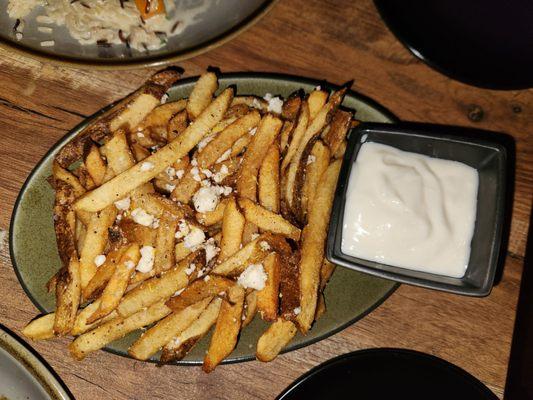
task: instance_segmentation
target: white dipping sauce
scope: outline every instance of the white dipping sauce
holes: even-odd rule
[[[349,179],[344,217],[341,248],[344,254],[389,265],[458,278],[463,277],[470,257],[470,248],[476,217],[478,182],[478,170],[459,162],[429,157],[415,153],[402,151],[393,147],[376,143],[368,142],[361,146]]]

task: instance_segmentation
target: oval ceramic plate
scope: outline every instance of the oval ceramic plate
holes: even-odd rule
[[[24,36],[20,41],[16,40],[13,28],[16,21],[8,17],[7,10],[8,0],[0,0],[0,45],[41,60],[77,66],[87,66],[99,68],[124,68],[159,65],[184,60],[212,49],[235,37],[256,22],[275,4],[277,0],[176,0],[177,12],[188,16],[190,21],[182,32],[170,38],[166,46],[150,52],[131,50],[124,45],[115,45],[108,47],[93,45],[82,45],[72,38],[65,27],[53,27],[53,33],[44,33],[38,30],[39,25],[35,21],[36,16],[42,11],[40,7],[34,10],[25,20]],[[42,47],[40,42],[54,40],[55,45],[51,47]]]
[[[55,374],[45,362],[30,348],[0,324],[0,399],[59,400],[69,400],[73,399],[60,381],[56,378]]]
[[[54,192],[46,180],[50,175],[53,158],[58,150],[90,122],[91,118],[75,128],[53,147],[38,164],[30,175],[23,187],[16,202],[12,218],[10,234],[10,245],[12,261],[21,284],[30,298],[41,311],[48,312],[54,310],[54,296],[46,292],[45,285],[47,281],[57,270],[60,263],[57,251],[52,218],[52,211]],[[376,307],[389,296],[398,285],[390,281],[368,276],[358,272],[338,267],[325,291],[327,311],[314,325],[311,331],[305,336],[298,334],[284,351],[289,351],[308,345],[324,338],[346,327],[365,315]],[[243,74],[224,74],[219,81],[222,90],[229,85],[236,85],[238,94],[253,94],[262,96],[269,93],[286,97],[300,87],[309,92],[318,85],[330,89],[336,88],[327,83],[282,75],[241,73]],[[255,343],[268,325],[257,317],[241,334],[238,345],[226,362],[235,362],[255,359]],[[343,106],[356,110],[356,118],[365,121],[392,122],[393,118],[389,113],[368,99],[350,91],[345,98]],[[202,362],[210,337],[206,336],[179,364],[198,364]],[[169,101],[188,96],[196,79],[181,80],[177,85],[169,90]],[[106,350],[122,355],[127,355],[127,348],[140,334],[134,333],[109,345]]]

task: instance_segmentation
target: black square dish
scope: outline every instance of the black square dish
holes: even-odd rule
[[[330,224],[327,245],[327,258],[333,263],[387,279],[419,286],[471,296],[485,296],[490,293],[497,268],[501,248],[506,209],[506,194],[507,152],[506,147],[496,141],[490,140],[491,132],[463,128],[421,124],[380,124],[366,123],[351,131],[336,190]],[[465,275],[461,278],[454,278],[387,265],[350,256],[341,252],[341,243],[346,197],[350,174],[361,146],[365,142],[373,142],[387,145],[406,151],[433,157],[461,162],[476,169],[479,174],[479,182],[475,225],[471,245],[471,252]]]

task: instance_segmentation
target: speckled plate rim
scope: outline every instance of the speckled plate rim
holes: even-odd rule
[[[60,66],[74,68],[101,70],[125,70],[137,68],[142,68],[159,67],[189,59],[214,49],[232,40],[254,25],[268,13],[275,5],[279,0],[268,0],[254,12],[240,23],[233,26],[223,33],[209,40],[183,51],[171,52],[137,61],[129,61],[121,59],[114,61],[107,60],[101,61],[92,61],[79,59],[72,57],[48,54],[34,49],[30,49],[13,41],[0,38],[0,48],[5,50],[12,51],[17,54],[35,59],[41,62],[48,62]]]
[[[34,176],[45,162],[51,157],[79,131],[89,124],[93,120],[114,105],[110,104],[87,118],[72,129],[49,149],[29,174],[21,188],[14,205],[10,223],[9,236],[9,245],[10,255],[14,271],[21,286],[28,297],[41,313],[49,313],[40,304],[26,285],[19,272],[14,252],[14,233],[12,228],[16,220],[22,198]],[[302,77],[294,75],[265,72],[235,72],[219,74],[219,79],[237,80],[250,79],[266,79],[306,85],[319,86],[328,90],[338,90],[341,86],[322,80]],[[382,304],[401,284],[395,282],[391,288],[387,291],[362,313],[323,334],[297,344],[288,344],[279,354],[290,352],[314,344],[343,330],[366,316]],[[368,97],[349,89],[345,95],[355,98],[381,113],[392,123],[398,120],[390,111]],[[244,356],[234,356],[223,360],[221,364],[230,364],[255,360],[254,354]],[[188,360],[181,360],[171,365],[183,365],[194,366],[201,365],[202,361]],[[197,76],[179,80],[176,86],[188,84],[198,80]],[[116,355],[130,359],[132,357],[104,346],[103,350]],[[149,359],[144,362],[154,363],[158,362]]]
[[[11,331],[0,323],[0,348],[4,350],[12,356],[19,364],[23,366],[26,371],[32,375],[50,397],[54,400],[74,400],[73,396],[57,375],[40,355],[26,343],[19,338]]]

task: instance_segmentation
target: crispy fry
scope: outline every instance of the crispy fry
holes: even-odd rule
[[[53,331],[57,335],[65,335],[70,332],[74,324],[80,301],[81,294],[80,265],[75,253],[71,257],[69,264],[61,269],[58,276],[56,287],[56,308]]]
[[[314,145],[306,164],[305,178],[302,189],[301,202],[301,208],[304,216],[307,214],[307,210],[312,208],[312,203],[321,177],[329,165],[330,155],[330,151],[321,141],[317,141]]]
[[[213,101],[196,120],[194,124],[190,125],[181,135],[142,162],[135,165],[94,190],[86,194],[76,201],[74,208],[93,212],[101,210],[115,201],[122,198],[132,190],[152,179],[167,168],[176,160],[186,155],[222,117],[227,109],[233,96],[233,90],[229,87]]]
[[[337,153],[345,140],[349,129],[350,129],[352,118],[352,113],[342,110],[337,110],[333,116],[329,129],[324,137],[325,142],[331,150],[331,154]]]
[[[192,251],[190,248],[186,247],[184,242],[180,242],[175,245],[174,254],[176,262],[182,261],[184,259],[192,253]]]
[[[279,166],[280,155],[277,143],[273,143],[270,147],[267,155],[266,155],[260,168],[258,182],[258,196],[260,205],[272,212],[276,213],[280,213],[280,187]]]
[[[208,306],[201,314],[188,328],[168,342],[163,348],[160,359],[160,363],[171,363],[169,362],[180,360],[185,357],[192,347],[202,338],[206,335],[209,330],[216,322],[222,302],[222,298],[215,297]]]
[[[137,162],[139,162],[145,159],[150,155],[150,151],[144,147],[137,143],[132,143],[131,148],[131,150],[136,161]],[[106,181],[110,179],[105,180]]]
[[[239,201],[239,205],[243,211],[246,220],[254,224],[263,230],[285,236],[298,242],[301,233],[300,229],[293,225],[278,214],[276,214],[256,204],[252,201],[242,197]]]
[[[76,246],[75,233],[76,217],[72,208],[72,204],[75,198],[74,191],[71,185],[58,179],[55,183],[56,189],[55,199],[53,213],[54,227],[59,255],[63,266],[64,267],[68,266],[73,255],[77,254]]]
[[[259,361],[266,362],[272,361],[289,342],[296,335],[297,329],[294,323],[290,321],[286,321],[279,317],[278,320],[271,325],[269,327],[258,340],[257,346],[256,357]]]
[[[216,76],[213,72],[206,72],[197,81],[189,97],[186,108],[189,117],[193,122],[211,102],[213,96],[218,87],[218,80]]]
[[[301,261],[300,262],[300,293],[301,311],[297,317],[298,324],[302,332],[305,333],[309,330],[314,319],[316,309],[318,289],[320,277],[320,269],[322,264],[324,253],[324,247],[334,194],[341,163],[340,159],[331,164],[321,178],[316,194],[312,209],[309,212],[308,219],[308,223],[303,232]]]
[[[271,144],[273,143],[280,131],[282,124],[281,120],[268,113],[261,121],[244,156],[241,166],[240,172],[237,181],[237,191],[240,196],[255,201],[257,196],[257,178],[259,169],[266,155]]]
[[[196,220],[201,224],[205,226],[211,226],[216,224],[222,221],[224,215],[225,209],[228,203],[229,199],[227,198],[219,202],[215,209],[215,210],[207,212],[202,213],[196,212]]]
[[[113,341],[121,338],[133,331],[141,328],[159,320],[170,314],[171,310],[161,301],[126,318],[117,317],[78,337],[69,345],[69,349],[73,357],[78,360],[82,360],[90,353],[100,349]]]
[[[108,237],[108,229],[113,223],[116,217],[117,211],[114,205],[112,205],[99,212],[94,213],[91,218],[87,227],[87,232],[83,247],[80,256],[80,276],[82,288],[85,288],[96,272],[95,257],[103,253]]]
[[[248,107],[257,109],[261,111],[267,111],[268,107],[268,102],[262,98],[257,96],[235,96],[232,101],[231,106],[241,105],[243,104],[248,106]]]
[[[180,311],[172,313],[160,321],[153,327],[148,330],[128,349],[128,353],[134,358],[140,360],[147,360],[150,356],[154,354],[173,338],[180,334],[194,322],[206,308],[213,298],[209,297],[191,305]]]
[[[300,252],[293,252],[290,257],[283,261],[280,271],[280,316],[285,320],[289,320],[294,321],[296,318],[296,311],[300,306],[300,291],[299,274]]]
[[[184,291],[177,296],[170,298],[165,304],[175,312],[180,311],[208,297],[211,298],[225,292],[234,285],[234,281],[230,279],[218,276],[209,276],[208,274],[209,280],[201,279],[196,280],[187,286]]]
[[[73,193],[76,198],[80,196],[85,193],[86,189],[82,186],[77,177],[67,170],[61,167],[57,161],[53,161],[52,171],[53,177],[56,182],[59,180],[63,181],[71,186],[73,190]]]
[[[101,151],[106,157],[108,165],[113,171],[115,174],[119,174],[132,167],[136,163],[129,147],[125,132],[120,130],[115,132],[109,141],[102,146]],[[113,200],[118,200],[118,198]]]
[[[85,288],[82,289],[83,298],[86,300],[92,300],[99,296],[115,272],[116,265],[120,260],[125,250],[125,247],[121,247],[109,253],[106,257],[104,264],[97,268],[96,272]]]
[[[236,141],[233,145],[231,150],[230,157],[235,157],[241,154],[249,145],[253,137],[253,135],[249,134],[243,136]]]
[[[238,251],[241,245],[245,222],[245,219],[238,209],[234,198],[230,198],[224,212],[222,223],[222,237],[220,247],[220,252],[218,258],[219,261],[223,261]]]
[[[167,139],[167,126],[172,117],[185,109],[187,103],[186,99],[173,102],[169,102],[158,106],[151,111],[141,122],[134,131],[137,132],[141,132],[144,136],[148,135],[153,139],[159,142],[165,142]]]
[[[100,298],[100,305],[97,311],[92,316],[88,318],[87,322],[92,323],[101,318],[104,317],[114,310],[118,305],[126,289],[131,276],[135,268],[141,257],[140,252],[139,245],[134,243],[127,248],[117,264],[116,264],[114,273],[109,280]]]
[[[247,265],[253,263],[252,260],[255,261],[262,260],[266,255],[259,245],[259,241],[263,239],[263,235],[261,235],[244,246],[238,251],[216,266],[213,270],[214,274],[229,276],[233,275],[237,275],[241,273]]]
[[[35,318],[22,329],[22,333],[26,338],[34,340],[46,340],[55,337],[54,330],[55,313],[51,313]]]
[[[279,255],[276,253],[270,253],[263,262],[263,266],[268,278],[263,289],[257,292],[257,308],[263,320],[268,321],[275,321],[278,315],[279,292],[281,261]]]
[[[328,99],[328,94],[326,91],[318,90],[314,90],[309,96],[307,101],[309,105],[310,120],[313,120],[317,115]]]
[[[98,299],[91,303],[83,309],[79,311],[77,316],[73,327],[71,331],[71,335],[76,336],[80,335],[97,327],[106,322],[114,319],[118,317],[118,313],[114,310],[106,316],[98,320],[93,323],[88,323],[88,318],[96,312],[100,306],[100,300]]]
[[[257,313],[257,291],[252,289],[247,289],[247,292],[245,298],[243,313],[243,317],[241,329],[245,328],[249,324],[253,321],[254,318]]]
[[[208,351],[204,359],[203,368],[204,372],[212,372],[221,361],[232,352],[237,342],[237,338],[241,327],[241,318],[243,310],[245,291],[240,285],[233,285],[228,292],[228,298],[223,301],[212,338],[209,347]]]
[[[287,168],[295,154],[306,131],[310,120],[309,111],[309,107],[307,102],[303,102],[301,108],[298,119],[295,123],[296,124],[293,131],[291,140],[281,165],[281,169],[283,172]]]
[[[106,172],[106,165],[104,161],[101,156],[97,146],[92,144],[84,158],[84,162],[85,166],[95,185],[97,186],[101,185],[104,179]]]
[[[168,123],[167,128],[167,135],[168,141],[171,141],[181,134],[185,131],[188,125],[188,120],[187,111],[183,110],[172,117]]]

